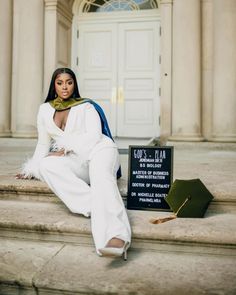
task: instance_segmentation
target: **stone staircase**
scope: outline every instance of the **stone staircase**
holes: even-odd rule
[[[133,234],[132,245],[128,253],[128,261],[97,256],[93,244],[90,227],[90,219],[69,212],[67,208],[57,199],[44,183],[38,181],[18,180],[14,179],[13,174],[2,173],[0,180],[0,295],[17,294],[45,294],[148,294],[181,294],[215,294],[236,294],[236,200],[235,181],[232,173],[236,163],[235,154],[230,150],[232,158],[228,160],[232,166],[224,159],[226,166],[223,173],[220,168],[213,171],[215,161],[207,167],[208,175],[204,182],[215,197],[203,219],[183,219],[179,218],[159,225],[149,223],[150,217],[169,216],[168,212],[128,210]],[[175,178],[190,178],[197,174],[206,163],[204,159],[199,162],[199,152],[193,159],[183,157],[183,150],[176,147],[176,163]],[[127,174],[118,183],[125,203],[127,186]],[[221,185],[217,176],[221,177]],[[185,164],[184,169],[180,167]]]

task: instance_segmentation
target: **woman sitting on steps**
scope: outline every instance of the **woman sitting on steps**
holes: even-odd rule
[[[46,182],[50,188],[65,204],[71,212],[81,214],[87,217],[91,217],[91,223],[92,233],[97,253],[101,256],[123,256],[127,260],[127,253],[131,240],[131,230],[127,215],[117,184],[116,177],[120,174],[118,149],[111,137],[110,131],[102,109],[94,102],[80,97],[76,79],[74,72],[67,68],[59,68],[53,74],[48,94],[45,102],[40,106],[37,119],[38,137],[38,142],[33,157],[24,164],[21,173],[15,177],[22,179],[36,178]]]

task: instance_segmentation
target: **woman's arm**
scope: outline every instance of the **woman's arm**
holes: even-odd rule
[[[43,111],[42,106],[44,105],[41,105],[38,114],[37,118],[38,140],[37,145],[33,155],[32,158],[28,159],[23,165],[22,170],[21,168],[21,173],[16,176],[18,178],[30,179],[32,178],[41,179],[39,172],[39,166],[41,159],[45,157],[48,154],[50,147],[51,138],[46,129],[43,119]]]

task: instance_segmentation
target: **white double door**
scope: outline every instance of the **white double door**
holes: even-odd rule
[[[81,23],[79,26],[79,52],[78,75],[80,91],[82,96],[91,98],[98,102],[104,110],[108,120],[113,136],[124,137],[147,137],[158,136],[160,132],[159,120],[160,110],[160,104],[159,89],[160,85],[159,44],[159,21],[147,21],[145,22],[135,22],[100,24]]]

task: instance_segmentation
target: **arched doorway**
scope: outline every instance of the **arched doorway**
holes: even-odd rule
[[[75,12],[73,45],[74,55],[72,67],[77,71],[81,96],[93,98],[102,106],[107,116],[113,134],[117,137],[148,137],[159,136],[160,132],[159,120],[160,112],[160,65],[159,61],[160,53],[160,19],[159,4],[154,0],[149,1],[143,0],[85,0],[78,6]]]

